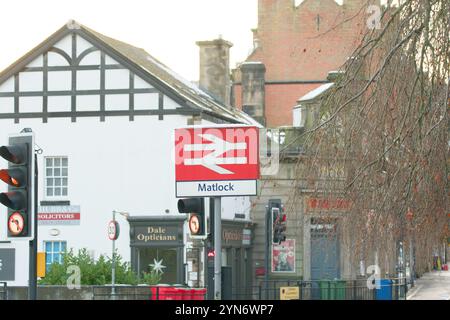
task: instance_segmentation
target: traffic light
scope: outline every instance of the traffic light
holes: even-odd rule
[[[34,137],[33,133],[25,133],[11,136],[9,137],[9,146],[0,146],[0,156],[8,162],[8,169],[0,169],[0,179],[8,185],[8,191],[0,194],[0,203],[4,205],[8,208],[7,215],[7,235],[11,238],[19,238],[28,240],[32,240],[34,236],[33,228],[34,224],[34,187],[33,189],[34,177]]]
[[[276,244],[280,244],[282,242],[286,240],[286,226],[287,216],[284,212],[284,207],[281,203],[281,201],[272,201],[268,203],[271,216],[272,228],[272,243]]]
[[[205,204],[205,198],[189,198],[187,199],[180,199],[178,202],[178,209],[179,213],[185,213],[189,214],[189,227],[191,238],[201,238],[203,239],[207,237],[206,223]]]

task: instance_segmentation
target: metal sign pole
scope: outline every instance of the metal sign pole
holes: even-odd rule
[[[114,300],[115,296],[115,263],[116,265],[115,256],[115,237],[112,241],[112,297]],[[113,211],[113,219],[114,223],[116,221],[115,217],[116,211]]]
[[[209,260],[208,253],[208,249],[209,245],[208,244],[208,240],[209,236],[208,235],[213,233],[212,231],[213,227],[211,223],[212,219],[213,210],[211,208],[211,203],[214,199],[207,197],[209,198],[205,198],[204,206],[205,208],[205,223],[204,227],[206,228],[206,238],[203,239],[203,287],[207,289],[208,279],[208,264]],[[208,218],[210,223],[208,227],[208,225]],[[200,280],[200,276],[198,279]]]
[[[215,250],[214,265],[214,300],[222,300],[221,293],[221,279],[222,273],[221,275],[222,263],[222,237],[221,214],[221,197],[215,197],[214,200],[214,246]]]

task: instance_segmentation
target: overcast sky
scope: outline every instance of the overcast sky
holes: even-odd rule
[[[257,0],[71,0],[0,0],[0,71],[8,66],[41,42],[71,19],[75,20],[93,29],[106,35],[142,48],[163,62],[188,80],[198,80],[199,52],[195,42],[201,40],[211,40],[221,36],[235,45],[231,50],[231,67],[244,60],[252,49],[252,29],[257,27]],[[297,5],[305,0],[295,0]],[[340,4],[344,0],[334,0]]]
[[[38,44],[66,23],[69,19],[73,19],[93,29],[106,35],[142,48],[163,62],[175,71],[189,80],[198,80],[199,52],[195,42],[199,40],[212,40],[220,35],[235,45],[231,50],[231,66],[234,67],[235,63],[244,60],[252,47],[252,36],[251,29],[257,27],[257,0],[78,0],[74,1],[52,0],[2,0],[0,4],[0,70],[4,69]]]

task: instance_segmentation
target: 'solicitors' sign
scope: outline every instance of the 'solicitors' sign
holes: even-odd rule
[[[80,206],[40,206],[38,210],[38,221],[39,225],[80,225]]]

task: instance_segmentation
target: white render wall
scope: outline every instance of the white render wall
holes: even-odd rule
[[[58,119],[50,118],[46,124],[40,119],[21,120],[19,124],[14,124],[12,120],[0,120],[0,145],[7,145],[9,133],[19,133],[24,128],[31,128],[35,132],[37,145],[43,149],[43,154],[39,156],[39,201],[52,200],[44,197],[44,156],[67,156],[69,160],[69,199],[71,205],[79,205],[81,209],[81,224],[66,226],[39,226],[39,251],[44,251],[43,241],[67,240],[67,247],[77,249],[84,248],[93,251],[96,258],[101,254],[111,254],[111,242],[107,236],[107,224],[112,218],[112,210],[128,211],[132,216],[141,215],[164,215],[166,210],[173,215],[178,214],[174,183],[175,173],[173,158],[174,144],[174,129],[187,126],[187,116],[164,116],[164,120],[160,121],[157,116],[136,116],[134,121],[129,121],[128,117],[107,117],[105,123],[96,118],[78,118],[74,124],[70,119]],[[28,277],[28,243],[15,242],[11,244],[0,242],[0,248],[16,247],[16,280],[8,285],[26,285]],[[249,221],[250,202],[248,197],[225,198],[222,203],[222,218],[233,220],[235,213],[244,213]],[[130,260],[129,235],[129,227],[124,217],[116,215],[121,227],[121,234],[116,244],[119,253],[126,260]],[[0,241],[6,241],[6,207],[0,206]],[[57,236],[50,236],[50,229],[58,229],[61,233]],[[0,159],[0,168],[6,168],[6,162]],[[6,184],[0,184],[0,192],[6,191]],[[212,124],[204,121],[204,125]]]
[[[158,120],[158,116],[135,116],[133,122],[127,117],[107,117],[104,123],[97,117],[88,118],[78,117],[74,123],[70,118],[48,118],[48,123],[43,123],[41,119],[21,119],[19,124],[14,124],[14,119],[0,120],[0,145],[7,145],[9,134],[19,132],[24,128],[30,128],[35,132],[37,145],[43,149],[43,154],[39,155],[39,201],[69,200],[70,204],[81,208],[81,225],[39,226],[39,251],[44,251],[44,241],[67,241],[67,249],[87,248],[96,259],[101,253],[111,255],[111,242],[107,236],[107,224],[112,218],[112,210],[126,211],[133,215],[151,215],[178,214],[175,195],[174,140],[174,129],[187,126],[187,116],[165,115],[163,120]],[[68,173],[68,198],[46,198],[44,191],[44,160],[46,156],[67,156],[69,164]],[[43,109],[43,71],[39,69],[32,71],[23,69],[19,74],[19,90],[33,96],[20,96],[19,101],[19,113],[41,113]],[[61,91],[58,95],[48,95],[48,112],[71,112],[71,71],[48,70],[48,92]],[[16,280],[8,285],[28,285],[28,242],[1,243],[6,240],[6,207],[0,206],[0,248],[16,247]],[[121,69],[105,69],[105,90],[130,89],[130,71],[121,65]],[[236,213],[244,213],[249,221],[250,202],[248,197],[226,198],[222,202],[222,218],[233,219]],[[100,67],[99,70],[77,70],[76,90],[98,90],[100,86]],[[153,90],[146,90],[134,94],[134,110],[159,110],[159,94]],[[7,96],[0,97],[0,114],[14,113],[14,76],[0,84],[0,92]],[[110,91],[105,96],[105,111],[129,111],[129,95]],[[124,217],[115,215],[121,226],[121,234],[116,244],[119,253],[126,260],[130,260],[129,227]],[[77,95],[76,100],[76,111],[100,111],[100,92],[94,92],[88,95]],[[50,51],[48,55],[48,67],[67,67],[70,63],[61,55]],[[70,57],[72,53],[72,38],[69,34],[53,46],[62,50]],[[97,66],[100,62],[100,51],[93,51],[81,60],[80,65]],[[95,46],[77,34],[75,38],[77,45],[76,56]],[[134,74],[134,89],[153,89],[152,85]],[[162,107],[166,110],[175,110],[181,106],[164,94]],[[27,68],[38,68],[43,66],[45,58],[41,55],[28,64]],[[118,67],[119,63],[105,53],[105,64]],[[0,192],[6,191],[7,185],[0,182]],[[0,168],[6,168],[7,163],[0,158]],[[59,230],[59,235],[53,236],[49,233],[53,229]],[[203,121],[202,125],[211,125],[211,122]]]

